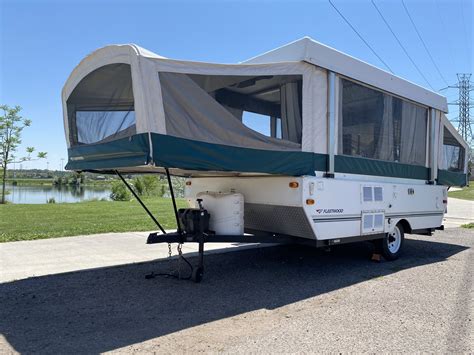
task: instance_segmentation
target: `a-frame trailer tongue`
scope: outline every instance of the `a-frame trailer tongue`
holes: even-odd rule
[[[161,232],[150,233],[147,239],[147,244],[169,243],[169,254],[171,257],[171,243],[178,243],[178,257],[184,260],[189,266],[191,270],[191,276],[187,277],[166,273],[157,273],[153,272],[144,276],[148,279],[158,276],[167,276],[176,277],[180,279],[191,279],[195,282],[199,282],[203,279],[204,265],[204,244],[208,242],[217,243],[251,243],[306,244],[317,245],[312,241],[285,235],[278,235],[271,233],[256,232],[255,234],[239,235],[217,235],[208,229],[210,216],[207,211],[203,207],[200,200],[198,200],[199,208],[177,209],[176,199],[169,169],[165,168],[166,175],[174,212],[177,228],[176,232],[167,232],[152,213],[119,171],[115,171],[116,174],[122,181],[156,225]],[[186,242],[195,242],[199,244],[198,253],[198,265],[194,266],[181,254],[181,245]]]

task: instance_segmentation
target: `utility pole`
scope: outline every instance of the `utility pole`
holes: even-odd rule
[[[458,100],[449,104],[459,106],[459,115],[457,120],[458,124],[458,131],[465,141],[471,146],[472,146],[474,139],[471,120],[470,111],[474,103],[470,101],[470,93],[474,88],[474,84],[470,81],[471,75],[470,73],[457,73],[458,81],[458,85],[449,86],[449,88],[457,88],[459,91],[459,96]]]

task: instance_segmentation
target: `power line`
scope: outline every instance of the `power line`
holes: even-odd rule
[[[428,48],[419,31],[415,23],[410,14],[408,9],[404,1],[405,0],[401,0],[403,6],[415,30],[427,53],[436,69],[438,73],[446,85],[449,85],[444,77],[441,72],[439,68],[435,62]]]
[[[383,60],[369,44],[350,22],[338,9],[333,3],[331,0],[328,0],[329,2],[336,11],[349,26],[357,35],[372,52],[385,66],[393,75],[394,73],[387,63]]]
[[[434,91],[436,90],[433,87],[424,75],[411,57],[401,42],[398,38],[389,24],[375,3],[374,0],[370,0],[375,8],[390,31],[406,55],[414,66],[418,72],[423,78],[431,89]]]

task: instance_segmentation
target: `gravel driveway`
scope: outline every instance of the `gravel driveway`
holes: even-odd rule
[[[164,278],[145,280],[143,275],[151,270],[168,270],[169,261],[157,261],[51,275],[0,284],[0,352],[43,353],[158,352],[262,352],[266,353],[299,352],[426,352],[446,353],[474,352],[474,232],[457,228],[437,232],[433,237],[411,236],[406,240],[404,257],[394,262],[373,263],[369,261],[371,245],[367,243],[339,247],[330,252],[294,246],[261,248],[207,256],[205,280],[200,284]]]

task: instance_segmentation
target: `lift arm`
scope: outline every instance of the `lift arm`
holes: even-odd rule
[[[116,169],[115,172],[137,200],[161,231],[164,234],[168,233],[163,229],[163,228],[156,218],[155,218],[151,212],[146,206],[133,189],[123,177]]]

